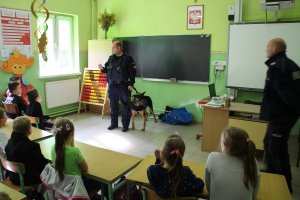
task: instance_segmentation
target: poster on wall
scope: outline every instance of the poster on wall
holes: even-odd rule
[[[31,34],[31,13],[28,11],[19,10],[4,8],[0,8],[0,61],[7,61],[14,49],[17,49],[19,52],[27,57],[32,57],[33,55],[32,43]]]
[[[204,6],[202,5],[196,5],[194,6],[188,6],[187,11],[187,29],[202,29],[203,27],[203,18]]]

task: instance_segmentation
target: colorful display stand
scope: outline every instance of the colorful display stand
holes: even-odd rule
[[[79,114],[83,103],[84,107],[84,108],[86,112],[86,105],[88,104],[100,106],[102,107],[102,111],[101,115],[103,119],[103,117],[105,110],[108,106],[106,106],[107,102],[107,91],[108,89],[106,79],[106,74],[101,72],[99,69],[89,68],[85,68],[83,78],[80,96],[79,106],[78,110],[78,114]]]

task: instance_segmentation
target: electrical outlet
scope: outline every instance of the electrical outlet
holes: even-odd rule
[[[226,61],[213,61],[212,65],[214,66],[215,70],[222,71],[224,70],[226,65]]]

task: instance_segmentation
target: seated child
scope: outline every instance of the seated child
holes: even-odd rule
[[[88,171],[88,165],[80,151],[80,149],[74,146],[74,131],[75,131],[73,123],[69,119],[63,118],[57,118],[54,123],[55,144],[51,150],[52,160],[56,170],[57,169],[60,180],[64,180],[64,174],[71,175],[76,175],[81,176]],[[95,195],[101,188],[101,183],[83,176],[83,181],[87,191],[91,196]]]
[[[8,84],[8,87],[11,93],[11,95],[10,96],[6,98],[5,103],[8,104],[17,104],[19,113],[15,114],[11,113],[7,113],[7,116],[12,119],[15,119],[17,116],[21,116],[25,114],[27,110],[27,106],[24,102],[20,96],[22,91],[21,90],[20,84],[16,82],[13,82]]]
[[[53,123],[50,121],[50,117],[48,116],[44,116],[40,102],[41,101],[41,97],[39,95],[37,90],[36,89],[32,89],[27,92],[27,98],[29,102],[29,105],[27,109],[26,115],[39,118],[39,128],[45,130],[45,128],[51,129],[53,127]]]
[[[16,76],[12,76],[10,79],[10,83],[14,82],[18,82],[20,85],[21,87],[21,82],[20,78]],[[26,96],[22,94],[24,93],[22,91],[21,97],[25,104],[28,105],[28,103],[26,99]],[[5,97],[8,97],[12,94],[11,93],[9,90],[8,88],[5,94]]]
[[[157,160],[156,164],[149,167],[147,171],[148,178],[151,185],[153,189],[160,197],[165,198],[174,198],[182,196],[190,197],[194,197],[198,194],[202,192],[204,186],[204,182],[199,178],[196,177],[188,166],[183,166],[183,158],[185,151],[185,145],[181,137],[177,135],[170,135],[167,139],[164,145],[162,150],[157,150],[155,153]]]
[[[255,144],[250,140],[246,131],[242,129],[233,127],[228,127],[222,132],[220,144],[221,152],[213,152],[209,154],[206,165],[205,179],[210,198],[210,200],[222,200],[226,199],[235,200],[254,200],[256,199],[260,183],[260,172],[255,157]]]
[[[4,133],[0,131],[0,156],[4,157],[5,158],[6,158],[4,149],[8,141],[8,139],[5,133]],[[1,107],[0,108],[0,128],[4,126],[7,120],[7,118],[5,110]]]
[[[43,155],[41,151],[40,146],[38,143],[31,141],[28,137],[32,132],[30,120],[26,116],[22,116],[16,118],[13,122],[13,131],[11,137],[8,142],[5,148],[6,156],[7,156],[7,160],[15,162],[23,163],[25,166],[25,170],[24,179],[25,185],[32,185],[36,184],[41,183],[40,174],[44,168],[48,161]],[[19,179],[19,175],[16,173],[9,172],[9,177],[11,181],[15,184],[20,185]]]

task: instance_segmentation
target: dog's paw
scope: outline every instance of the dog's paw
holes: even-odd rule
[[[155,120],[156,124],[158,121],[156,118]]]
[[[141,131],[145,131],[145,128],[142,128]]]

